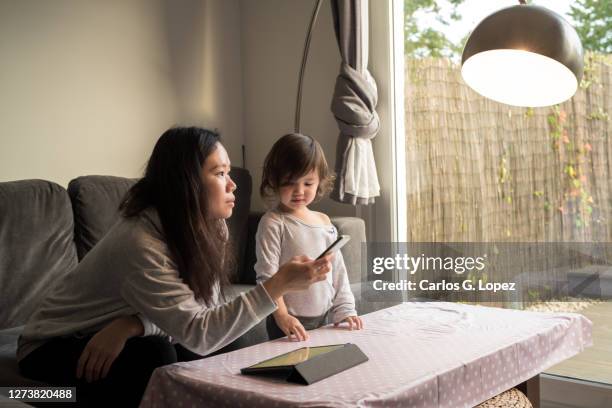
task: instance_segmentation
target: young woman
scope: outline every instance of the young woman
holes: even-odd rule
[[[31,317],[19,341],[17,354],[21,371],[25,376],[51,384],[77,386],[77,400],[87,406],[113,404],[137,406],[151,374],[156,367],[178,361],[177,352],[172,343],[177,343],[194,354],[206,355],[230,343],[276,309],[275,301],[289,291],[302,290],[325,278],[331,267],[330,257],[316,261],[303,257],[297,257],[279,267],[273,278],[231,301],[223,303],[230,267],[228,233],[225,221],[233,213],[235,185],[230,176],[230,160],[216,133],[199,128],[174,128],[165,132],[158,141],[149,160],[144,177],[132,187],[120,207],[122,217],[72,272],[57,284]]]

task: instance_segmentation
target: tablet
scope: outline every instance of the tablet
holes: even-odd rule
[[[346,346],[346,344],[337,344],[333,345],[329,345],[312,347],[304,347],[292,351],[255,364],[240,370],[243,374],[273,370],[291,369],[296,365],[318,356],[340,349]]]

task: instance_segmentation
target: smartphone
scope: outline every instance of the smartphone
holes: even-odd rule
[[[316,259],[317,260],[323,257],[327,254],[333,251],[337,250],[341,248],[350,240],[350,236],[346,235],[340,235],[332,244],[319,255]]]

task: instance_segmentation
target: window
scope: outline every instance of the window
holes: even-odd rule
[[[383,11],[372,9],[371,16],[375,24],[376,13],[391,12],[397,29],[385,50],[394,50],[392,67],[384,66],[384,52],[371,47],[371,70],[377,78],[387,74],[396,80],[381,85],[383,115],[394,124],[396,138],[392,142],[378,141],[375,146],[380,173],[393,172],[388,203],[383,199],[374,216],[377,223],[391,207],[390,223],[395,241],[422,242],[502,242],[507,243],[612,242],[612,65],[609,2],[544,0],[536,2],[566,17],[577,29],[585,47],[585,73],[577,94],[567,102],[553,107],[532,109],[510,107],[482,98],[462,82],[459,64],[460,52],[470,30],[484,17],[497,9],[518,3],[513,1],[461,0],[437,1],[395,0],[393,9]],[[577,356],[551,368],[549,374],[612,385],[612,302],[583,299],[578,301],[551,302],[498,305],[505,307],[526,307],[582,313],[593,322],[594,346]],[[612,272],[598,275],[602,284],[612,285]],[[396,110],[383,106],[385,102],[395,104]],[[396,160],[383,160],[392,151]],[[385,36],[375,29],[372,37]],[[373,236],[381,241],[381,233]],[[396,88],[403,81],[405,88]],[[530,75],[528,71],[516,75]]]

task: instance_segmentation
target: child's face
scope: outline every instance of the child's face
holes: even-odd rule
[[[309,205],[315,199],[319,183],[319,177],[317,171],[313,169],[305,175],[295,180],[291,180],[284,183],[279,187],[279,196],[280,202],[287,210],[299,210]]]

